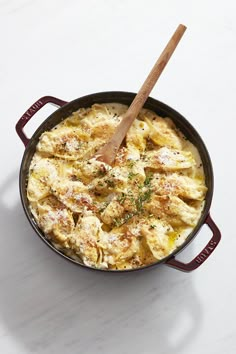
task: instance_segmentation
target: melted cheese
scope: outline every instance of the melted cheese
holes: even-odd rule
[[[106,269],[131,269],[150,264],[165,257],[182,244],[199,220],[207,189],[205,185],[204,173],[198,151],[178,130],[169,118],[163,118],[144,108],[130,128],[123,146],[119,149],[113,167],[93,159],[95,151],[109,139],[122,118],[122,114],[127,110],[127,105],[113,104],[96,104],[89,108],[78,110],[51,130],[42,134],[39,140],[35,154],[31,162],[28,179],[27,194],[33,216],[45,235],[56,247],[73,259],[82,261],[88,266]]]

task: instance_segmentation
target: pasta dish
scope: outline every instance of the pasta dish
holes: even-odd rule
[[[40,138],[30,165],[27,187],[27,196],[33,217],[47,239],[62,253],[91,267],[106,269],[133,269],[154,263],[166,257],[181,245],[196,225],[201,215],[207,189],[201,159],[197,149],[177,128],[171,119],[161,117],[149,110],[143,108],[129,130],[112,166],[96,160],[94,156],[97,150],[109,140],[128,107],[117,103],[95,104],[91,107],[79,109],[52,129],[43,133]]]

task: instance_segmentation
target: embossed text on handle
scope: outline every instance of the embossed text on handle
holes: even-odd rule
[[[205,260],[213,251],[217,245],[218,243],[215,241],[210,241],[209,243],[204,249],[198,256],[195,260],[196,262],[196,263],[200,264],[205,261]]]
[[[40,99],[39,101],[32,105],[22,117],[22,120],[25,121],[26,121],[32,117],[36,112],[38,110],[44,105],[42,101]]]

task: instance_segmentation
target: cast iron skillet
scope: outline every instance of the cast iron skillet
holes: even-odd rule
[[[26,193],[28,170],[40,136],[43,132],[51,129],[57,124],[67,117],[73,112],[83,107],[88,107],[95,103],[108,103],[116,102],[130,105],[135,96],[134,93],[114,91],[110,92],[104,92],[91,94],[68,102],[49,96],[43,97],[37,101],[25,112],[16,125],[16,130],[19,136],[26,148],[23,157],[20,170],[20,192],[22,204],[26,215],[33,228],[41,239],[52,249],[57,253],[68,260],[78,265],[91,269],[96,269],[85,265],[82,262],[73,260],[55,248],[45,237],[43,233],[37,225],[30,211]],[[211,218],[209,213],[213,192],[213,173],[211,160],[205,145],[198,133],[188,121],[180,114],[164,103],[149,97],[144,107],[149,109],[155,112],[162,117],[170,117],[190,141],[198,148],[202,161],[206,178],[206,184],[208,189],[205,206],[200,219],[197,225],[181,246],[165,258],[150,265],[130,270],[103,270],[99,269],[100,271],[123,272],[138,270],[158,265],[164,263],[179,270],[185,271],[189,272],[199,267],[209,256],[214,250],[220,241],[221,235],[220,231]],[[207,224],[211,230],[213,235],[211,239],[206,246],[193,260],[188,263],[184,263],[177,260],[175,256],[189,244],[198,233],[203,224]],[[36,112],[42,108],[46,103],[51,103],[60,107],[42,123],[30,139],[24,133],[23,128]]]

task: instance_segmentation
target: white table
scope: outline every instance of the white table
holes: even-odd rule
[[[0,217],[1,221],[0,271],[0,353],[5,354],[62,354],[69,353],[94,354],[98,353],[109,354],[199,354],[236,354],[235,250],[236,245],[235,222],[235,152],[236,42],[235,1],[151,0],[144,1],[72,0],[0,0],[0,49],[1,151]],[[147,271],[116,275],[87,271],[68,263],[50,250],[36,235],[26,219],[20,201],[18,189],[18,174],[24,147],[14,131],[15,124],[23,112],[37,99],[45,95],[52,95],[65,100],[70,100],[92,92],[115,90],[137,91],[143,80],[172,33],[180,22],[187,25],[188,29],[152,95],[181,112],[196,128],[206,143],[213,161],[215,176],[215,190],[211,212],[223,235],[222,242],[208,260],[195,272],[186,274],[164,266]],[[190,260],[206,244],[211,233],[205,227],[188,249],[180,255],[179,259]],[[29,136],[54,108],[46,107],[29,124],[26,129]]]

